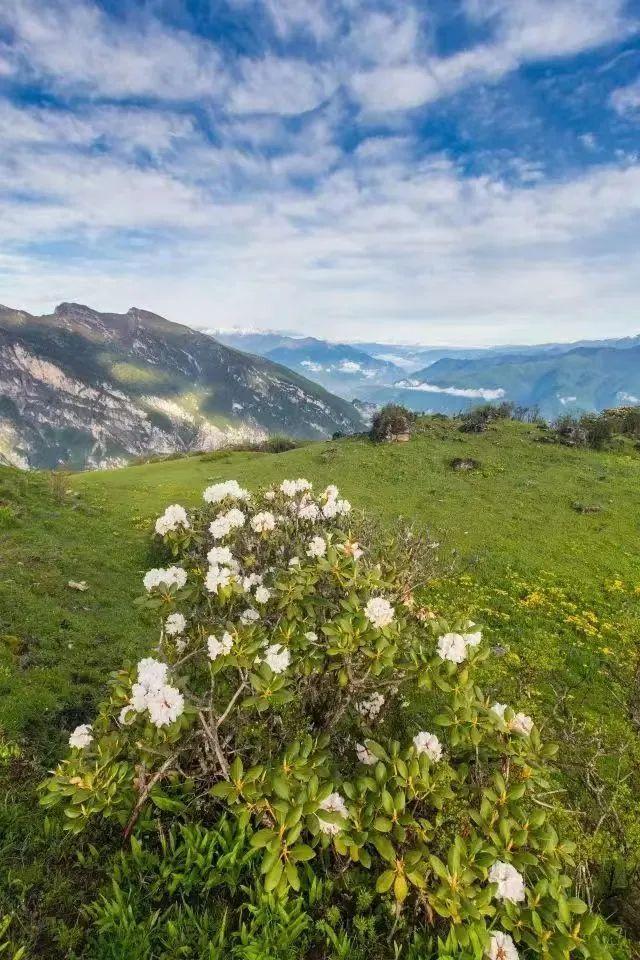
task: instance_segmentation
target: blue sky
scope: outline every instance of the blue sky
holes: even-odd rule
[[[101,0],[4,0],[0,6],[0,302],[40,313],[62,300],[78,300],[111,311],[139,305],[200,328],[230,327],[284,329],[329,337],[456,344],[512,343],[640,333],[640,0],[439,0],[403,3],[380,0]]]

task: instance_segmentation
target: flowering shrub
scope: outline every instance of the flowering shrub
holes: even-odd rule
[[[161,619],[160,636],[155,654],[114,675],[109,697],[92,725],[84,724],[70,735],[71,752],[43,787],[44,805],[63,804],[69,830],[78,833],[97,816],[118,822],[127,836],[144,831],[159,810],[191,822],[215,822],[231,813],[250,835],[256,874],[265,894],[282,899],[305,890],[314,874],[335,880],[352,871],[390,906],[396,928],[409,938],[426,929],[437,938],[437,953],[514,960],[520,953],[555,958],[607,955],[599,939],[599,921],[570,890],[571,845],[558,836],[538,795],[549,785],[544,764],[555,752],[525,713],[486,699],[476,681],[477,668],[487,656],[479,626],[464,620],[441,621],[420,608],[415,590],[422,571],[407,566],[398,547],[378,551],[353,539],[350,505],[333,485],[314,497],[308,480],[286,480],[278,487],[253,496],[232,480],[204,490],[204,507],[190,515],[172,505],[155,527],[163,549],[179,564],[147,572],[139,605]],[[424,718],[419,725],[403,707],[417,702]]]

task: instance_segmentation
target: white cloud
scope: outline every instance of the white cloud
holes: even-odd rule
[[[406,389],[436,394],[442,394],[464,398],[473,399],[481,399],[487,401],[501,399],[505,397],[505,391],[501,388],[492,389],[486,388],[462,388],[451,386],[445,387],[413,380],[399,381],[396,386]]]
[[[335,90],[336,82],[327,72],[301,60],[284,59],[273,56],[266,56],[259,60],[244,60],[240,66],[241,80],[230,93],[228,107],[231,112],[240,114],[259,113],[274,113],[284,115],[293,115],[312,110],[329,97]]]
[[[491,28],[493,36],[490,40],[446,57],[404,48],[405,58],[388,66],[382,42],[382,52],[376,65],[356,73],[351,80],[352,91],[365,110],[373,113],[412,109],[434,101],[475,82],[494,82],[522,64],[575,54],[623,37],[638,28],[638,23],[626,19],[624,15],[625,0],[466,0],[467,15]],[[389,29],[390,45],[394,47],[394,33]]]
[[[630,84],[619,88],[614,91],[611,96],[611,103],[616,112],[622,115],[640,110],[640,78]]]
[[[159,21],[149,16],[131,17],[129,24],[113,20],[89,0],[75,0],[71,3],[60,0],[42,3],[37,0],[5,0],[0,9],[0,26],[4,26],[16,37],[12,49],[13,71],[33,71],[49,79],[58,90],[80,90],[90,94],[119,97],[133,95],[180,100],[192,100],[200,96],[219,96],[224,75],[219,54],[213,45],[191,34],[164,28]]]

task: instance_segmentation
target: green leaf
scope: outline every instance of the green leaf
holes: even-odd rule
[[[373,836],[372,841],[380,856],[385,860],[389,862],[395,862],[396,857],[394,848],[389,839],[385,836],[378,836]]]
[[[394,884],[394,894],[397,901],[401,903],[405,900],[408,894],[408,886],[406,878],[403,874],[398,874],[395,879]]]
[[[293,860],[300,861],[309,861],[315,857],[315,851],[309,846],[305,844],[299,844],[290,849],[290,855]]]
[[[376,884],[376,891],[379,893],[385,893],[389,891],[395,879],[395,871],[391,870],[386,870],[378,878]]]

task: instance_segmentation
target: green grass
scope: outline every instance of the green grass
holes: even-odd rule
[[[595,887],[609,912],[633,926],[634,894],[630,878],[640,858],[640,810],[637,774],[640,752],[634,718],[640,714],[636,672],[640,587],[638,540],[640,520],[640,456],[629,444],[610,452],[585,451],[539,442],[543,434],[535,427],[504,421],[483,435],[463,435],[451,423],[427,419],[409,444],[375,446],[362,439],[311,444],[282,454],[218,453],[144,464],[116,471],[70,475],[27,474],[0,469],[0,718],[5,746],[0,755],[8,801],[0,811],[0,877],[0,913],[15,911],[13,929],[43,956],[71,956],[79,906],[100,873],[78,867],[69,841],[47,838],[32,792],[45,767],[61,754],[69,729],[91,717],[110,670],[150,647],[156,632],[132,605],[145,570],[155,562],[149,534],[155,517],[171,502],[196,505],[206,484],[233,477],[252,487],[304,475],[319,485],[335,481],[353,504],[392,526],[400,515],[412,520],[439,541],[446,566],[455,559],[456,571],[429,587],[424,599],[436,609],[454,607],[485,623],[488,642],[497,649],[486,681],[496,695],[527,706],[562,744],[560,804],[581,810],[569,819],[582,842],[581,856],[597,872]],[[479,461],[477,470],[453,471],[450,461],[462,457]],[[68,581],[87,581],[85,593],[70,589]],[[576,509],[576,504],[601,507],[596,513]]]

